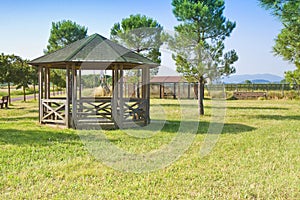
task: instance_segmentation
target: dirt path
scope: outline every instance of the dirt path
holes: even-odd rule
[[[17,97],[11,98],[11,102],[19,101],[23,101],[23,96],[21,96]],[[34,95],[26,95],[26,100],[29,100],[34,99]]]

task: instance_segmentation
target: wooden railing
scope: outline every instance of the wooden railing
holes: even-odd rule
[[[85,127],[92,125],[114,125],[120,126],[124,124],[128,124],[133,123],[138,124],[142,124],[146,122],[148,118],[146,110],[147,110],[147,100],[143,99],[133,98],[127,98],[119,99],[114,102],[117,103],[113,106],[113,98],[82,98],[77,101],[76,109],[74,109],[72,104],[70,110],[74,112],[73,115],[70,112],[69,116],[73,116],[72,120],[74,122],[75,128],[84,126]],[[62,124],[66,124],[66,120],[69,120],[67,112],[66,110],[67,102],[65,99],[42,99],[42,103],[41,122],[43,123]],[[123,105],[123,109],[121,109],[120,105]]]
[[[145,109],[146,111],[146,105],[147,101],[144,99],[124,99],[124,121],[142,121],[146,120],[146,114]]]
[[[111,98],[83,98],[77,101],[77,121],[81,123],[113,123],[112,115],[112,111]]]
[[[62,124],[66,124],[66,115],[67,117],[66,108],[66,100],[62,99],[42,99],[41,101],[42,105],[41,120],[42,123],[47,123]]]
[[[128,98],[118,99],[114,108],[112,104],[113,99],[109,98],[83,98],[78,101],[77,110],[77,116],[76,123],[79,125],[85,125],[94,124],[92,125],[101,124],[113,124],[118,123],[118,125],[125,123],[136,122],[143,122],[147,119],[146,114],[146,105],[147,101],[143,99],[133,98]],[[120,109],[120,105],[123,105],[123,110]]]

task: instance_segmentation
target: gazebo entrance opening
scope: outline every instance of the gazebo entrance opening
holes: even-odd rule
[[[74,43],[62,49],[55,52],[36,59],[31,62],[32,65],[38,66],[39,72],[39,121],[43,124],[54,124],[63,125],[70,128],[85,129],[101,127],[106,127],[119,128],[146,125],[150,123],[150,68],[157,67],[157,64],[127,49],[108,40],[97,34],[90,36],[90,37]],[[65,97],[52,97],[50,91],[50,71],[53,69],[60,69],[65,71],[66,85],[66,93]],[[76,55],[81,55],[83,51],[85,57],[76,58]],[[87,81],[93,81],[92,85],[87,83]]]

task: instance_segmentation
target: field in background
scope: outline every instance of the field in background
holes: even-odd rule
[[[267,96],[266,100],[267,99],[276,99],[274,100],[283,99],[300,99],[300,88],[298,85],[282,84],[273,84],[224,84],[225,88],[226,94],[227,99],[232,99],[234,91],[251,92],[266,92]],[[196,98],[193,83],[176,83],[174,88],[174,83],[165,83],[161,85],[157,83],[151,83],[151,98],[159,98],[165,93],[165,98],[172,99],[176,94],[176,98],[187,99],[187,98],[194,99]],[[104,89],[101,86],[93,88],[84,87],[82,93],[83,96],[111,96],[111,94],[106,93]],[[127,97],[131,97],[136,96],[136,86],[127,82],[124,86],[124,95]],[[24,95],[22,89],[16,89],[13,85],[12,87],[11,94],[13,98]],[[6,86],[0,86],[0,97],[8,95],[7,88]],[[53,95],[53,89],[51,85],[51,94],[52,96],[59,95],[60,93],[56,87],[54,88],[55,92]],[[33,86],[26,90],[26,96],[34,93]],[[206,85],[205,92],[205,97],[210,98],[209,92]],[[36,86],[36,90],[38,90],[38,86]],[[64,91],[66,89],[59,89]]]
[[[15,101],[9,110],[0,109],[0,199],[46,199],[50,198],[59,199],[126,199],[130,198],[139,199],[192,199],[196,198],[205,199],[300,199],[300,193],[300,100],[259,100],[227,101],[226,117],[223,132],[213,150],[208,156],[201,158],[199,152],[205,138],[210,121],[212,106],[211,101],[205,100],[206,116],[202,117],[194,142],[186,153],[177,161],[171,165],[158,171],[140,174],[119,172],[107,167],[90,155],[80,139],[74,130],[54,128],[38,125],[38,110],[37,102],[21,103]],[[119,130],[105,132],[110,141],[126,150],[139,153],[154,150],[171,141],[177,131],[180,119],[178,102],[174,100],[167,100],[151,99],[152,109],[164,109],[168,122],[161,131],[150,138],[142,139],[131,137]],[[183,100],[182,104],[192,110],[196,109],[194,100]],[[152,121],[161,120],[159,115],[152,114]]]

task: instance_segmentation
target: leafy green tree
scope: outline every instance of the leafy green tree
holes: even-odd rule
[[[34,66],[30,66],[31,70],[30,68],[30,81],[33,86],[34,96],[34,100],[36,100],[36,93],[37,93],[36,89],[36,85],[38,85],[38,68]]]
[[[300,87],[300,69],[297,69],[293,71],[289,71],[285,72],[285,78],[286,82],[290,83],[292,87],[293,86],[295,85],[297,87],[298,93],[299,95]]]
[[[47,50],[44,50],[44,53],[47,54],[53,52],[62,48],[69,44],[81,39],[87,37],[87,28],[69,20],[61,20],[63,21],[56,22],[52,22],[52,27],[50,31],[50,36],[48,41]],[[55,85],[59,88],[65,87],[65,79],[66,73],[60,70],[55,69],[51,71],[50,76],[50,81],[52,82],[53,86]]]
[[[299,70],[300,68],[300,47],[299,43],[300,39],[300,24],[299,22],[298,26],[290,25],[286,25],[281,31],[278,35],[274,42],[276,42],[273,48],[275,55],[282,56],[284,60],[286,60],[292,62]]]
[[[127,18],[123,19],[120,23],[115,23],[111,29],[111,39],[142,55],[159,64],[161,63],[161,55],[160,48],[163,42],[162,42],[161,38],[163,27],[155,20],[144,15],[136,14],[138,15],[131,15]],[[127,74],[128,76],[133,77],[139,77],[140,75],[139,69],[136,72]],[[158,67],[150,70],[151,75],[156,75],[158,72]],[[139,97],[139,89],[137,94]]]
[[[282,56],[284,60],[286,60],[294,64],[298,68],[294,71],[289,71],[285,73],[285,77],[286,81],[292,84],[296,84],[299,92],[299,88],[300,72],[299,74],[300,66],[300,42],[299,44],[300,38],[300,1],[292,0],[260,0],[261,5],[268,10],[282,22],[283,26],[281,31],[275,40],[275,45],[273,46],[273,50],[275,55]]]
[[[14,55],[6,55],[2,53],[1,52],[0,59],[0,71],[1,69],[0,78],[0,82],[5,83],[7,83],[8,87],[9,104],[10,102],[11,104],[11,83],[15,83],[18,78],[16,75],[17,73],[17,63],[19,59],[19,57]]]
[[[63,21],[56,22],[52,22],[52,27],[50,32],[50,36],[48,41],[47,50],[44,51],[45,54],[50,53],[60,49],[71,43],[72,43],[80,39],[87,37],[87,28],[69,20],[61,20]]]
[[[253,83],[249,80],[245,80],[244,83],[247,84],[251,84]]]
[[[188,81],[198,82],[197,90],[199,110],[199,115],[204,115],[203,98],[204,100],[204,86],[207,80],[213,81],[217,77],[230,74],[235,72],[235,68],[231,65],[239,59],[234,49],[224,54],[224,41],[227,36],[228,38],[236,25],[235,23],[228,20],[222,15],[225,8],[224,1],[222,0],[173,0],[172,3],[174,15],[181,24],[175,27],[175,36],[169,40],[170,48],[175,51],[176,55],[173,55],[173,59],[176,61],[177,71],[183,75]]]
[[[100,75],[96,74],[98,75],[94,74],[90,74],[86,75],[82,75],[81,79],[82,78],[81,82],[82,80],[83,87],[88,88],[92,88],[100,86]]]
[[[52,82],[53,88],[53,94],[55,90],[54,86],[56,85],[58,89],[59,90],[66,87],[66,75],[65,71],[58,69],[52,69],[50,72],[50,81]]]
[[[34,68],[29,66],[27,63],[29,61],[23,59],[19,57],[17,57],[17,61],[15,63],[17,71],[16,72],[16,78],[15,83],[18,89],[22,88],[23,94],[23,101],[26,102],[26,89],[28,89],[30,84],[34,83],[33,82],[33,73],[35,73],[35,72]]]
[[[300,39],[300,0],[260,0],[261,6],[268,10],[282,22],[283,28],[275,40],[275,44],[273,48],[275,55],[281,56],[286,60],[291,62],[295,64],[297,68],[300,68],[300,47],[299,43]]]

